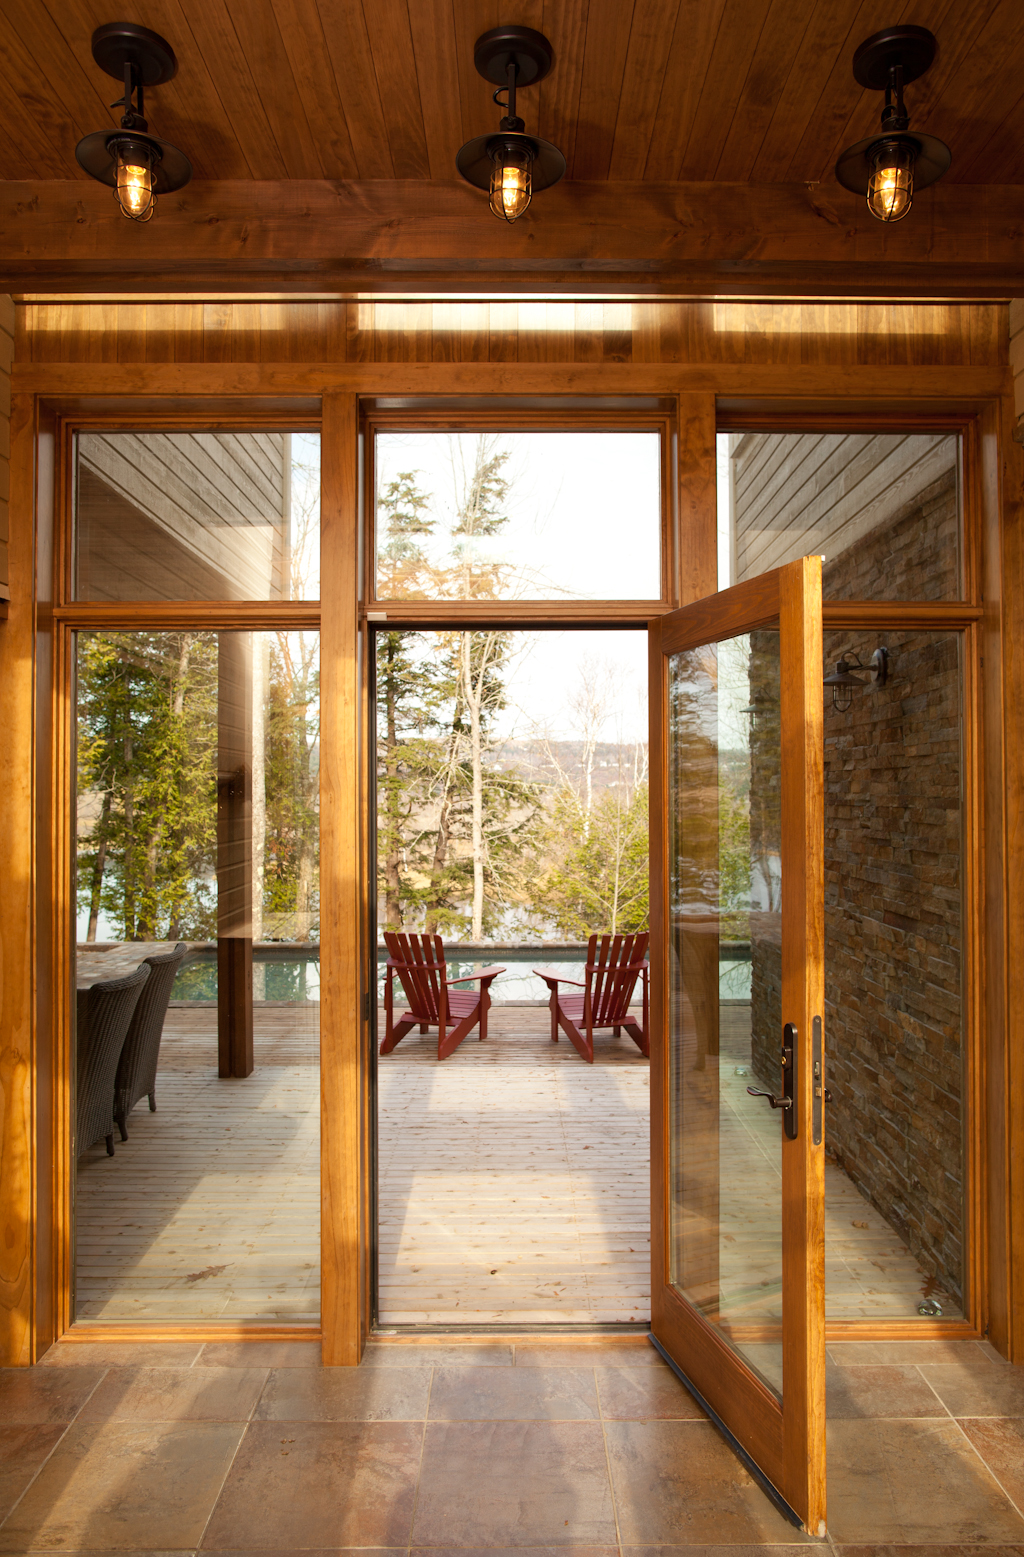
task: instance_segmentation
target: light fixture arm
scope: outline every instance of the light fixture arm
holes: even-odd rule
[[[147,131],[148,125],[144,115],[144,83],[135,63],[127,59],[124,63],[124,98],[115,101],[110,107],[121,107],[124,111],[121,122],[121,129]]]
[[[525,129],[525,121],[519,118],[516,111],[517,105],[516,99],[517,79],[519,68],[516,59],[510,59],[507,68],[507,86],[498,88],[492,95],[493,101],[506,111],[500,122],[499,129],[504,132],[523,133]],[[500,97],[502,91],[507,92],[507,98],[503,103]]]
[[[885,102],[881,117],[881,126],[884,131],[899,132],[905,131],[909,125],[909,115],[906,110],[903,97],[904,69],[900,62],[891,67],[888,82],[885,89]]]

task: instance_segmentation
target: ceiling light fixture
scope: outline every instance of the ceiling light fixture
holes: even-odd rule
[[[120,130],[102,130],[84,137],[76,147],[76,160],[89,175],[113,188],[123,214],[131,220],[142,222],[152,219],[158,194],[175,191],[188,183],[193,173],[189,159],[177,148],[148,134],[148,125],[144,115],[144,89],[171,80],[177,71],[177,61],[171,46],[155,32],[135,23],[121,22],[100,26],[91,37],[93,58],[106,73],[123,82],[124,97],[110,106],[123,108]]]
[[[853,73],[858,83],[867,90],[885,90],[885,103],[881,118],[881,132],[844,150],[834,170],[839,183],[853,192],[866,195],[869,211],[885,223],[901,220],[910,210],[915,189],[921,189],[939,180],[951,164],[951,151],[940,139],[918,132],[908,133],[909,117],[903,101],[903,87],[925,73],[935,58],[938,43],[928,28],[908,25],[884,29],[863,42],[854,54]]]
[[[488,81],[499,86],[492,99],[507,111],[500,121],[499,132],[477,137],[462,146],[455,159],[459,174],[475,187],[489,190],[491,211],[511,224],[528,209],[533,194],[558,182],[566,171],[565,157],[555,145],[525,133],[525,123],[516,113],[517,89],[542,81],[551,69],[554,56],[550,43],[540,32],[521,26],[501,26],[488,31],[477,40],[474,51],[475,68]],[[507,90],[507,101],[500,102],[500,91]]]

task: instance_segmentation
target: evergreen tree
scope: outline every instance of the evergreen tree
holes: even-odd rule
[[[268,939],[308,941],[319,939],[319,637],[314,633],[278,633],[271,639],[270,670],[265,721],[266,831],[263,898]]]
[[[89,910],[89,938],[94,939],[101,909],[125,940],[206,938],[215,932],[217,677],[216,635],[208,633],[81,633],[79,641],[78,791],[99,800],[99,813],[91,829],[79,837],[79,906]]]

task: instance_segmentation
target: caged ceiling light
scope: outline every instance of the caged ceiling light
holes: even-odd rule
[[[853,192],[865,195],[870,213],[884,222],[901,220],[911,209],[914,191],[936,182],[948,170],[952,153],[942,141],[921,132],[908,133],[909,119],[903,100],[904,86],[922,76],[933,62],[937,48],[936,38],[927,28],[909,25],[885,29],[864,41],[854,54],[853,73],[858,83],[866,89],[886,92],[881,119],[881,132],[844,150],[834,170],[839,183]]]
[[[148,125],[144,115],[144,88],[165,83],[177,73],[177,61],[171,46],[155,32],[134,23],[121,22],[101,26],[92,34],[92,56],[105,72],[123,82],[124,96],[111,106],[124,109],[120,129],[94,132],[77,143],[76,158],[83,169],[97,180],[112,187],[124,216],[143,223],[153,216],[158,194],[179,190],[191,180],[192,168],[188,158],[177,148],[148,134]]]
[[[492,99],[505,110],[497,133],[476,137],[461,147],[456,157],[456,167],[463,178],[476,187],[489,190],[491,211],[511,224],[528,209],[533,193],[559,182],[566,170],[565,157],[555,145],[525,133],[525,122],[517,116],[517,89],[540,82],[550,71],[554,56],[550,43],[540,32],[521,26],[501,26],[488,31],[477,40],[474,51],[475,68],[488,81],[499,86]],[[501,90],[508,91],[505,103],[500,101]]]

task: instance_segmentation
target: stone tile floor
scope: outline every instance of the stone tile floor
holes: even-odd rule
[[[664,1557],[705,1548],[719,1557],[756,1557],[757,1550],[814,1544],[782,1519],[653,1349],[633,1337],[619,1342],[373,1344],[360,1369],[321,1369],[318,1346],[308,1343],[166,1344],[58,1344],[35,1369],[0,1371],[0,1553],[240,1553],[419,1552],[549,1557],[568,1548],[580,1557]],[[1005,1364],[984,1343],[910,1342],[834,1344],[829,1360],[829,1537],[825,1543],[845,1557],[956,1557],[969,1546],[1024,1557],[1024,1368]]]

